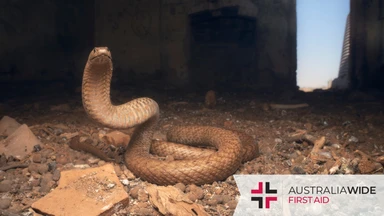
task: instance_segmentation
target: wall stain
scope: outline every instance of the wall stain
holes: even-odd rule
[[[127,10],[125,11],[126,13],[129,17],[130,23],[130,27],[133,33],[138,37],[142,39],[146,39],[147,37],[152,36],[151,32],[151,28],[153,24],[152,19],[153,19],[152,14],[148,11],[144,9],[149,2],[144,1],[140,0],[133,0],[135,1],[130,1],[129,4],[131,10]]]

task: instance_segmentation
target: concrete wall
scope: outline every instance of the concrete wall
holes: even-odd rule
[[[24,1],[1,0],[0,6],[0,79],[3,83],[9,82],[37,81],[62,79],[67,80],[81,77],[82,71],[90,48],[93,44],[93,26],[88,24],[93,21],[93,7],[87,7],[88,4],[93,6],[93,0],[70,0],[65,2],[48,0]]]
[[[137,83],[141,80],[146,82],[150,80],[167,81],[172,84],[183,87],[189,84],[204,88],[215,88],[219,85],[226,88],[233,84],[257,87],[284,87],[296,88],[296,0],[219,0],[215,1],[199,0],[113,0],[109,1],[97,0],[68,0],[64,2],[49,0],[24,1],[2,0],[0,4],[0,80],[4,83],[27,81],[62,80],[79,84],[87,57],[93,46],[108,46],[112,51],[115,68],[114,80]]]
[[[375,88],[384,89],[383,81],[384,83],[384,2],[380,0],[351,0],[351,10],[350,14],[351,24],[351,70],[353,87],[362,89]]]
[[[117,0],[111,1],[96,0],[95,5],[95,46],[107,46],[111,48],[115,71],[114,77],[129,81],[133,79],[139,75],[152,74],[160,70],[160,44],[161,44],[159,31],[160,27],[160,20],[159,1],[148,0],[136,1]]]
[[[120,0],[108,1],[96,0],[96,13],[95,32],[96,45],[110,46],[114,59],[116,75],[127,81],[133,77],[160,77],[178,86],[184,86],[189,83],[196,84],[200,78],[202,86],[213,87],[218,79],[231,80],[233,76],[241,76],[240,81],[246,81],[250,85],[261,87],[269,87],[283,84],[287,87],[296,87],[296,0],[277,0],[273,1],[261,0],[219,0],[214,3],[203,0],[161,0],[155,1],[143,0],[139,1],[135,0],[129,1]],[[212,14],[220,12],[222,8],[238,7],[237,17],[254,19],[255,30],[253,43],[248,46],[242,46],[233,42],[221,45],[219,50],[217,44],[211,44],[204,46],[195,43],[190,22],[193,15],[206,11]],[[227,68],[231,68],[232,73],[223,71]],[[218,53],[223,53],[219,60]],[[193,76],[199,72],[199,76]]]
[[[49,1],[37,1],[33,3],[30,1],[17,1],[5,0],[0,2],[0,45],[1,49],[0,54],[0,80],[31,79],[34,77],[43,78],[45,74],[48,76],[52,73],[48,73],[49,64],[53,63],[56,50],[52,50],[50,45],[56,43],[55,38],[55,6]],[[36,16],[35,13],[40,14],[45,14],[42,16]],[[44,61],[48,64],[43,64]]]

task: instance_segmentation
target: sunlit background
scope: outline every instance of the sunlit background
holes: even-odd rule
[[[337,77],[339,68],[346,21],[350,9],[349,6],[350,0],[297,0],[297,51],[298,58],[297,81],[299,87],[318,88],[323,88],[328,86],[329,81]]]

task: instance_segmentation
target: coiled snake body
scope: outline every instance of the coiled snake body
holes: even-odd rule
[[[200,157],[190,158],[180,160],[166,161],[159,160],[150,156],[150,147],[152,142],[153,128],[156,124],[159,118],[159,106],[155,101],[149,98],[138,98],[121,105],[112,105],[110,98],[110,86],[113,68],[111,54],[107,47],[97,47],[92,50],[90,54],[84,70],[82,88],[82,98],[84,109],[89,116],[103,125],[113,128],[127,128],[137,126],[135,132],[132,136],[124,156],[127,168],[137,176],[149,182],[161,185],[170,185],[178,183],[201,185],[225,179],[234,173],[238,169],[242,162],[255,158],[258,154],[258,146],[250,136],[239,132],[206,126],[190,126],[176,127],[169,131],[167,135],[168,141],[192,145],[205,144],[216,147],[217,151],[208,154],[204,154]]]

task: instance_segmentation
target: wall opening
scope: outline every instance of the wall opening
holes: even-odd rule
[[[309,90],[317,88],[321,88],[326,89],[330,87],[332,80],[338,77],[340,65],[347,19],[350,9],[350,0],[324,0],[320,1],[314,0],[297,0],[297,57],[298,61],[297,72],[297,85],[303,90]]]
[[[206,10],[189,15],[191,37],[190,38],[190,60],[189,67],[191,82],[198,88],[206,89],[207,88],[223,89],[231,87],[232,89],[237,84],[244,82],[252,75],[252,69],[251,65],[254,60],[256,35],[255,36],[256,20],[250,17],[242,16],[238,15],[238,7],[224,7],[217,10]]]

